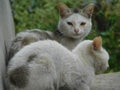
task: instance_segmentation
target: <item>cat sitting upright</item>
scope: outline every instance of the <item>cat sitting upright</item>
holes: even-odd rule
[[[90,31],[92,26],[91,19],[92,14],[94,9],[94,5],[92,4],[90,4],[81,10],[73,9],[68,8],[65,4],[61,3],[58,6],[59,11],[60,13],[60,17],[61,17],[58,23],[58,29],[53,32],[40,30],[38,29],[34,29],[25,31],[18,33],[16,37],[11,46],[10,53],[10,58],[18,51],[24,46],[29,44],[33,42],[35,42],[39,40],[44,40],[49,39],[58,41],[60,43],[66,47],[71,50],[85,37],[89,34]]]
[[[87,40],[83,41],[80,43],[71,51],[66,48],[57,42],[55,41],[49,40],[39,41],[26,46],[23,48],[17,53],[15,55],[11,60],[9,63],[8,69],[8,73],[9,81],[11,88],[11,90],[61,90],[61,87],[66,87],[70,90],[90,90],[90,88],[89,87],[94,77],[96,71],[97,72],[102,72],[107,69],[108,65],[109,66],[108,62],[109,58],[109,56],[107,52],[102,46],[102,41],[101,37],[96,37],[93,41],[91,40]]]

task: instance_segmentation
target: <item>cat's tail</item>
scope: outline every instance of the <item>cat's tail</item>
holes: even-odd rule
[[[57,77],[55,67],[52,59],[47,55],[46,54],[37,56],[36,54],[31,54],[27,55],[21,54],[24,56],[21,56],[18,54],[19,55],[15,55],[11,60],[8,67],[8,80],[10,84],[11,87],[20,88],[24,88],[28,87],[28,83],[30,86],[30,82],[39,82],[39,84],[37,85],[35,85],[40,87],[38,88],[41,88],[41,90],[44,90],[44,88],[54,88],[53,85],[55,83],[56,75]],[[34,87],[34,84],[33,86],[30,88]],[[35,76],[37,77],[32,77]],[[55,89],[50,89],[53,90]]]

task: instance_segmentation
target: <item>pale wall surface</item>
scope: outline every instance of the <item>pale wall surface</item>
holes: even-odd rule
[[[7,53],[11,44],[11,42],[13,39],[15,34],[14,31],[15,31],[14,29],[14,25],[13,21],[10,7],[9,0],[0,0],[0,90],[7,90],[3,87],[5,86],[4,82],[5,84],[5,78],[6,80],[5,75],[6,67]]]
[[[91,90],[120,90],[120,72],[114,72],[116,73],[111,73],[105,74],[97,75],[92,85]]]

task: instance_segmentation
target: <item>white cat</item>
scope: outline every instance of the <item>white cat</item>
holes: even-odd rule
[[[87,36],[91,30],[92,25],[91,21],[91,17],[94,9],[94,5],[92,4],[90,4],[81,10],[76,10],[78,9],[72,10],[65,5],[66,4],[61,3],[58,5],[59,13],[60,11],[60,16],[61,18],[59,19],[57,31],[56,29],[54,32],[42,30],[36,29],[29,30],[18,33],[16,37],[11,46],[10,53],[10,58],[18,51],[23,47],[26,45],[31,44],[29,43],[35,42],[39,40],[43,40],[50,39],[58,41],[60,43],[66,47],[71,50],[82,40],[83,40],[83,38]]]
[[[91,40],[86,40],[78,44],[76,48],[71,51],[66,48],[60,44],[58,42],[49,40],[39,41],[26,46],[17,53],[15,55],[11,60],[9,63],[8,70],[9,81],[11,88],[11,90],[59,90],[57,89],[62,90],[61,88],[67,87],[70,90],[90,90],[90,88],[89,87],[94,77],[96,71],[97,72],[102,72],[107,69],[109,56],[107,52],[102,46],[102,41],[101,37],[96,37],[93,41]]]

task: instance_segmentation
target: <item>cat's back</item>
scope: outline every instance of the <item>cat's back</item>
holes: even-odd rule
[[[52,40],[47,40],[49,39],[46,40],[35,42],[25,47],[32,48],[37,48],[42,50],[42,49],[46,50],[44,49],[49,50],[47,49],[51,50],[54,49],[52,50],[57,49],[64,49],[62,48],[66,49],[66,48],[56,41]]]
[[[36,39],[36,41],[41,40],[52,39],[53,37],[53,33],[52,32],[39,29],[32,29],[30,30],[26,30],[17,34],[16,37],[16,39],[21,39],[22,40],[31,38],[30,39],[33,38],[31,39]],[[32,42],[33,41],[31,41],[31,42]],[[29,41],[30,41],[30,40],[29,40]]]
[[[34,54],[32,53],[39,55],[37,54],[41,54],[46,53],[51,55],[52,56],[58,55],[58,53],[60,57],[61,56],[64,54],[68,54],[68,55],[72,53],[66,48],[62,45],[56,41],[52,40],[42,40],[44,41],[39,41],[32,43],[31,44],[24,47],[16,54],[18,55],[19,53],[20,56],[23,55],[23,52],[25,57],[25,54],[29,56],[30,54]]]
[[[51,57],[55,62],[60,61],[64,61],[64,60],[66,61],[72,59],[70,58],[74,58],[73,55],[74,57],[73,53],[66,48],[62,45],[55,41],[51,40],[42,40],[44,41],[39,41],[32,43],[31,44],[24,47],[18,52],[14,55],[14,56],[10,61],[11,64],[17,66],[17,65],[19,66],[24,63],[28,61],[28,60],[31,61],[31,57],[33,60],[33,57],[37,57],[38,61],[40,56],[40,58],[42,57],[46,57],[44,58],[48,57],[46,58]]]

